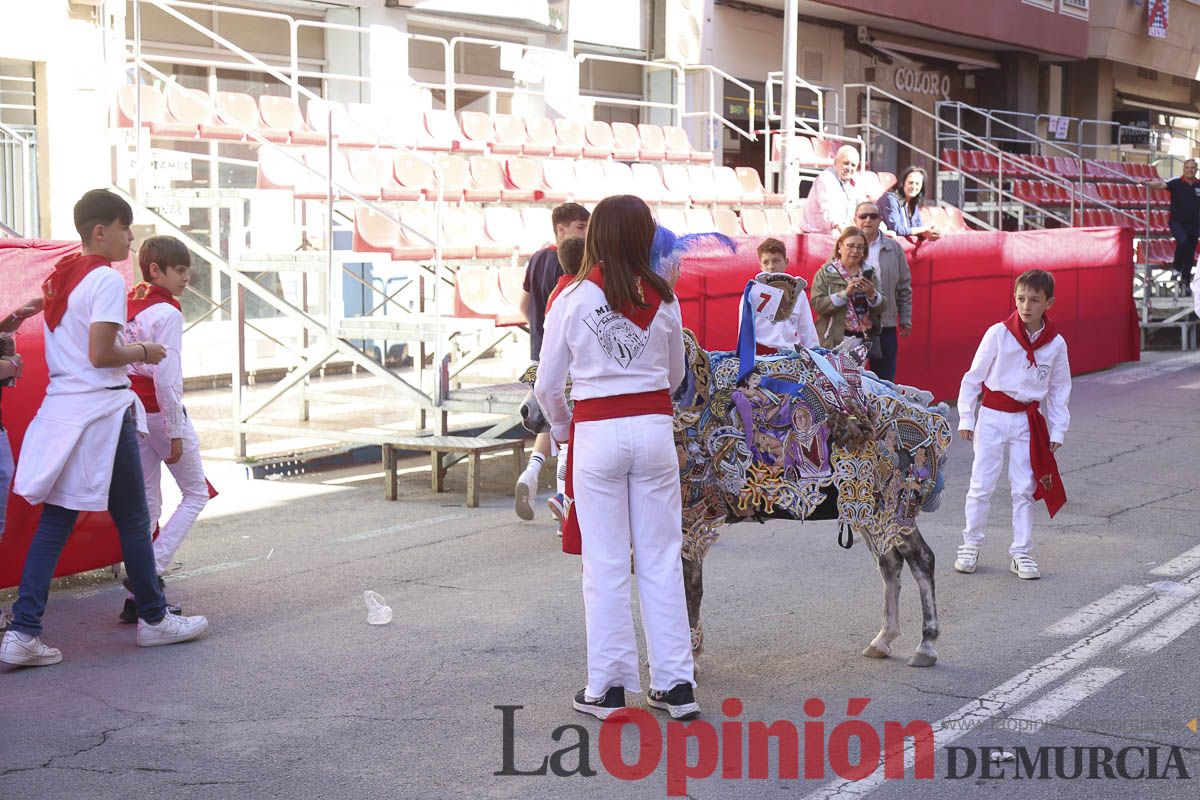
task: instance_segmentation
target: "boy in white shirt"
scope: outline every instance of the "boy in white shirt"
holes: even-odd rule
[[[0,643],[0,661],[28,667],[61,663],[62,652],[41,642],[42,620],[55,567],[80,511],[108,511],[117,527],[126,568],[135,596],[138,615],[137,645],[146,647],[178,643],[203,636],[208,624],[203,616],[185,617],[169,613],[157,582],[137,440],[137,424],[145,416],[126,374],[127,365],[138,362],[158,363],[165,355],[165,347],[149,341],[124,345],[122,330],[126,321],[125,282],[110,264],[127,258],[131,241],[132,208],[121,198],[106,189],[87,192],[74,207],[74,222],[82,241],[82,254],[63,258],[43,284],[45,353],[50,379],[45,399],[25,434],[15,480],[15,492],[32,504],[44,503],[39,525],[28,549],[12,622]]]
[[[774,238],[766,238],[758,245],[757,253],[761,270],[748,296],[754,319],[754,332],[759,354],[773,354],[781,350],[791,352],[799,347],[815,348],[820,345],[806,291],[807,283],[799,277],[785,275],[787,267],[787,251],[783,242]],[[794,292],[784,292],[782,288],[770,285],[772,276],[794,284]],[[785,294],[795,294],[789,299]]]
[[[143,280],[129,292],[126,331],[126,339],[160,343],[166,348],[166,357],[157,364],[131,364],[128,370],[133,389],[146,408],[149,436],[139,439],[139,445],[151,531],[156,527],[162,510],[161,465],[166,464],[181,491],[181,502],[154,542],[156,570],[161,579],[175,553],[211,496],[215,495],[204,475],[198,438],[182,404],[183,382],[181,359],[183,317],[178,299],[189,284],[190,254],[181,241],[169,236],[155,236],[144,241],[139,250],[138,261]],[[136,607],[132,596],[127,598],[120,619],[128,623],[136,622]]]
[[[1071,376],[1066,344],[1045,312],[1054,305],[1054,278],[1047,272],[1036,269],[1020,274],[1015,283],[1015,312],[1004,322],[993,325],[984,336],[968,372],[963,376],[958,403],[960,437],[974,443],[974,459],[965,512],[964,542],[958,549],[954,569],[965,574],[975,572],[993,491],[1007,450],[1013,509],[1013,534],[1010,570],[1023,579],[1038,579],[1041,573],[1031,556],[1034,501],[1044,499],[1052,518],[1067,500],[1053,453],[1062,445],[1070,420],[1068,405],[1071,388]]]

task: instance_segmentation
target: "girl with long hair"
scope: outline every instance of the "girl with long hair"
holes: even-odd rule
[[[671,393],[684,379],[685,365],[680,307],[670,286],[652,270],[649,259],[656,226],[646,203],[631,194],[602,199],[593,212],[585,239],[582,271],[551,294],[534,394],[558,443],[569,442],[567,519],[563,531],[563,551],[582,554],[582,586],[587,636],[587,685],[574,695],[574,709],[603,718],[626,705],[625,691],[640,692],[639,662],[631,608],[630,553],[632,549],[650,668],[648,704],[682,720],[700,713],[694,697],[694,672],[681,563],[681,487],[674,439]],[[573,413],[563,396],[569,371]]]

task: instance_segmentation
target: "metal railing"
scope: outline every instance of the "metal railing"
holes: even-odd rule
[[[682,113],[683,120],[701,118],[707,120],[709,135],[709,150],[717,150],[716,132],[719,127],[723,127],[742,137],[751,141],[757,140],[755,118],[757,111],[755,88],[716,67],[709,65],[690,65],[684,67],[685,78],[689,73],[700,73],[707,78],[706,91],[707,109]],[[746,92],[748,99],[747,117],[749,126],[745,129],[736,125],[723,115],[723,109],[717,110],[718,100],[724,96],[722,92],[718,94],[717,78],[741,88]]]
[[[641,67],[646,70],[674,73],[675,77],[674,86],[674,100],[670,102],[642,100],[636,100],[625,97],[606,96],[601,94],[584,94],[581,89],[580,98],[595,103],[641,109],[658,109],[668,111],[672,116],[672,125],[681,125],[686,108],[685,103],[686,88],[683,67],[677,64],[592,53],[577,53],[574,57],[579,71],[588,61],[622,64]]]
[[[0,123],[0,222],[11,235],[35,239],[39,234],[40,216],[38,212],[36,131],[31,128],[20,128]]]

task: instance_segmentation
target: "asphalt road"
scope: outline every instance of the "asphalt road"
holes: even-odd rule
[[[585,678],[578,560],[561,554],[544,506],[535,522],[520,522],[511,511],[509,468],[491,461],[482,509],[461,507],[465,473],[455,468],[447,495],[430,495],[427,471],[404,476],[399,503],[384,502],[380,476],[347,472],[268,482],[245,482],[235,467],[213,467],[222,494],[204,514],[168,579],[169,597],[212,621],[207,640],[139,651],[131,628],[116,623],[123,592],[108,573],[95,573],[59,583],[49,605],[45,639],[65,652],[64,664],[35,670],[0,667],[0,798],[237,798],[541,798],[666,796],[669,743],[656,771],[635,782],[614,778],[600,758],[599,722],[570,710],[570,698]],[[1200,492],[1200,356],[1159,352],[1141,364],[1076,380],[1071,431],[1060,457],[1071,501],[1053,522],[1040,510],[1034,540],[1044,579],[1022,582],[1006,570],[1008,497],[1002,477],[980,568],[972,577],[952,572],[969,466],[969,445],[954,443],[943,509],[922,517],[922,531],[938,552],[939,665],[915,670],[904,663],[919,638],[919,608],[910,578],[902,595],[904,631],[889,660],[875,661],[858,655],[882,622],[882,586],[865,548],[838,549],[834,522],[729,527],[706,561],[705,650],[698,660],[699,700],[711,725],[787,720],[802,727],[806,699],[824,700],[824,740],[835,740],[850,698],[871,698],[859,717],[881,732],[886,721],[928,720],[938,730],[933,779],[884,780],[882,770],[860,782],[841,782],[828,765],[822,779],[783,778],[773,748],[767,778],[692,778],[685,789],[692,798],[791,797],[952,798],[972,789],[1012,798],[1200,798],[1200,736],[1185,725],[1200,714],[1197,662],[1200,624]],[[1127,774],[1146,768],[1151,746],[1167,779],[1086,778],[1014,778],[1017,761],[949,778],[951,747],[962,774],[966,750],[985,746],[1037,755],[1037,747],[1063,747],[1068,775],[1080,746],[1086,777],[1090,754],[1130,747]],[[512,767],[527,772],[581,736],[563,725],[582,725],[593,777],[503,776],[503,705],[513,706]],[[365,588],[384,594],[396,617],[384,627],[366,625]],[[637,761],[636,736],[626,731],[624,758]],[[721,713],[727,697],[743,701],[740,716]],[[568,770],[580,763],[576,749],[559,758]]]

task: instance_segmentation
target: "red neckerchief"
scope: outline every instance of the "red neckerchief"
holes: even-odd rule
[[[181,306],[177,299],[167,290],[162,287],[145,282],[140,282],[134,286],[128,294],[127,315],[127,321],[133,320],[139,313],[156,304],[165,302],[170,304],[177,310],[181,310]]]
[[[1065,490],[1050,444],[1047,422],[1040,411],[1040,402],[1021,403],[1006,393],[993,390],[984,385],[982,403],[984,407],[1008,413],[1026,413],[1030,428],[1030,460],[1035,482],[1034,499],[1045,501],[1051,519],[1067,501]]]
[[[1027,358],[1031,367],[1037,367],[1035,355],[1036,350],[1050,343],[1058,334],[1056,327],[1051,319],[1047,316],[1043,317],[1044,325],[1040,332],[1039,338],[1036,344],[1032,343],[1028,332],[1020,318],[1016,310],[1005,320],[1005,326],[1025,351]]]
[[[110,261],[102,256],[78,254],[62,258],[56,265],[54,269],[42,284],[44,300],[43,318],[49,330],[54,331],[67,309],[70,294],[83,279],[92,271],[97,268],[110,265]]]
[[[644,309],[632,304],[626,307],[616,310],[643,330],[647,330],[652,322],[663,300],[654,286],[642,281],[641,277],[635,277],[635,286],[645,305]],[[546,311],[548,315],[553,302],[565,288],[576,280],[576,276],[564,276],[559,279],[547,302]],[[590,281],[604,291],[603,267],[602,263],[597,263],[589,270],[586,280]]]

